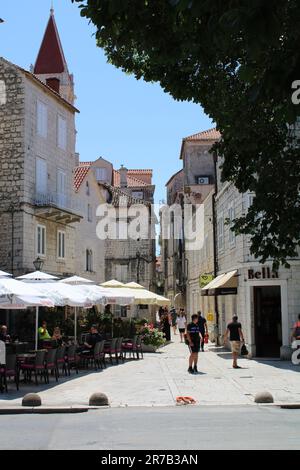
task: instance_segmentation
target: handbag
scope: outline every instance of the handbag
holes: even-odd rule
[[[207,333],[204,337],[204,343],[207,344],[208,344],[209,340],[209,336]]]
[[[241,355],[243,356],[247,356],[249,353],[245,344],[243,343],[242,347],[241,348]]]

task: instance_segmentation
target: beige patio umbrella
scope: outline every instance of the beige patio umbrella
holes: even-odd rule
[[[128,289],[132,290],[135,295],[135,299],[136,299],[135,303],[138,304],[142,304],[157,305],[161,306],[162,305],[168,305],[170,304],[170,300],[166,298],[148,290],[146,288],[139,284],[134,282],[130,282],[130,283],[125,284],[125,288]]]

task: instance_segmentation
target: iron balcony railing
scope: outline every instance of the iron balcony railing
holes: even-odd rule
[[[43,207],[48,206],[53,207],[80,215],[82,215],[84,211],[84,207],[83,203],[79,201],[74,197],[69,197],[65,195],[61,194],[53,193],[35,193],[34,203],[36,206]]]

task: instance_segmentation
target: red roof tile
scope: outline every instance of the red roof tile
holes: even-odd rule
[[[44,36],[38,55],[35,65],[34,70],[34,74],[47,74],[49,73],[54,74],[61,73],[67,70],[67,66],[61,43],[55,20],[53,13],[51,9],[51,13]]]
[[[127,173],[127,183],[128,187],[135,187],[148,186],[152,184],[152,170],[128,170]],[[114,186],[116,187],[120,187],[120,175],[119,171],[115,170],[114,171]]]
[[[152,184],[151,180],[150,178],[150,184],[132,175],[142,174],[142,175],[146,174],[152,178],[152,170],[128,170],[127,175],[127,179],[128,187],[138,187],[136,188],[148,186]],[[78,166],[74,170],[74,188],[76,192],[78,191],[91,166],[92,166],[94,162],[80,162]],[[118,170],[114,170],[114,181],[113,186],[120,189],[120,174]]]
[[[89,162],[82,162],[81,161],[80,166],[75,167],[74,172],[74,177],[73,182],[75,191],[77,192],[79,189],[90,168],[90,166]]]
[[[183,150],[185,142],[202,141],[211,142],[211,144],[221,138],[221,133],[215,128],[213,128],[208,130],[197,133],[182,139],[182,142],[180,154],[180,159],[183,159]]]
[[[212,129],[204,131],[198,133],[187,137],[182,140],[184,141],[205,140],[210,140],[214,141],[219,139],[221,136],[220,132],[215,128]]]

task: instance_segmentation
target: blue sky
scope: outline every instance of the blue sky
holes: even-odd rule
[[[165,184],[172,174],[181,168],[179,154],[182,138],[213,126],[210,120],[197,104],[176,102],[156,84],[145,83],[125,74],[108,63],[102,50],[96,47],[93,35],[94,27],[88,24],[87,20],[80,17],[78,7],[69,0],[54,0],[55,16],[70,72],[74,74],[77,99],[76,105],[81,112],[77,119],[77,127],[78,133],[77,148],[83,161],[93,160],[101,156],[111,161],[117,170],[122,163],[129,168],[152,168],[154,172],[154,184],[156,184],[156,203],[165,197]],[[27,69],[35,62],[49,16],[51,0],[17,0],[10,2],[2,0],[0,4],[0,17],[6,21],[0,25],[0,55]]]

